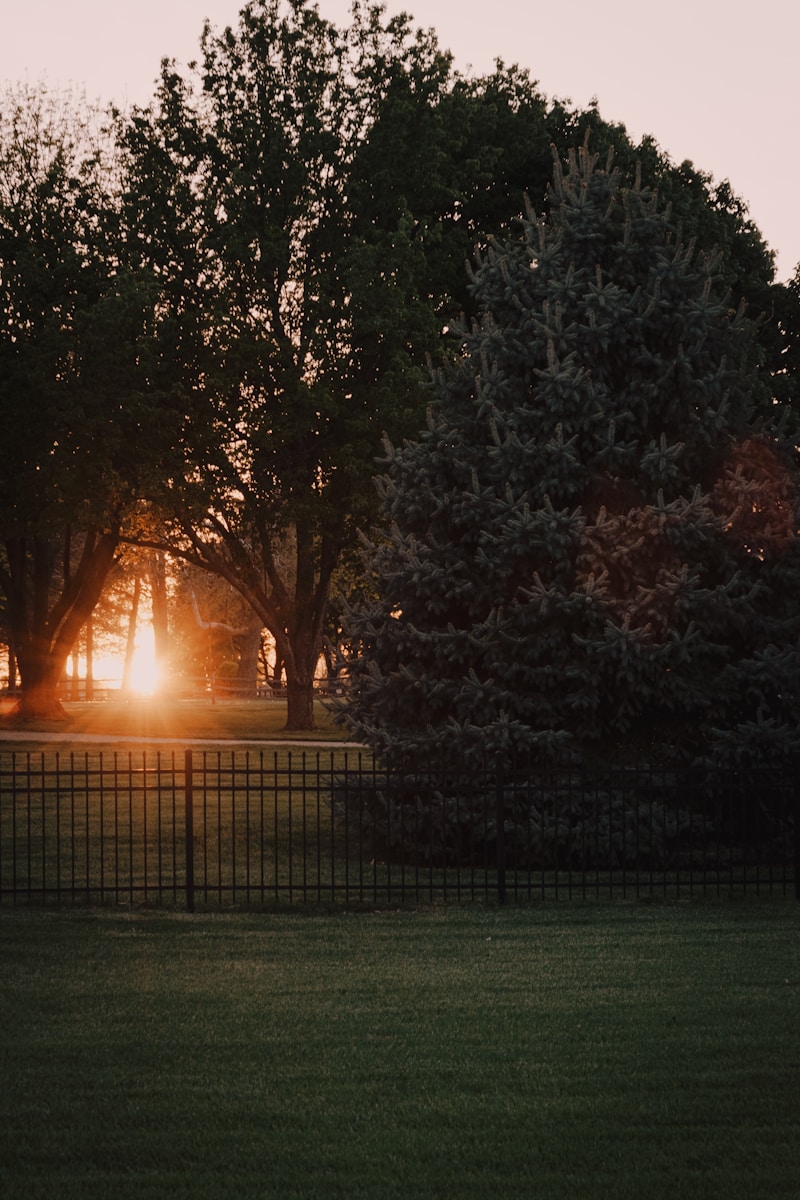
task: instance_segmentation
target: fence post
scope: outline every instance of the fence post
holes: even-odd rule
[[[191,913],[195,912],[194,880],[194,817],[193,794],[193,767],[192,750],[188,747],[185,751],[185,862],[186,867],[185,884],[187,912]]]
[[[800,755],[794,754],[792,761],[792,810],[794,830],[794,885],[795,899],[800,901]]]
[[[497,895],[499,904],[504,904],[506,899],[506,872],[504,780],[503,757],[499,751],[496,758],[495,781],[496,850],[497,884]]]

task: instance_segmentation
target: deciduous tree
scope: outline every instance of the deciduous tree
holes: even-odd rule
[[[228,580],[251,605],[274,639],[287,676],[289,727],[308,727],[313,723],[312,684],[322,643],[329,586],[343,546],[375,510],[371,477],[382,432],[398,435],[417,427],[424,411],[425,354],[437,347],[453,272],[453,254],[441,255],[443,217],[459,236],[458,273],[469,245],[459,226],[461,197],[445,174],[456,125],[442,123],[452,65],[431,34],[414,31],[405,16],[386,20],[381,9],[355,7],[352,26],[340,31],[302,0],[265,0],[244,7],[237,30],[204,31],[200,66],[190,79],[165,63],[157,98],[147,110],[135,112],[125,134],[130,166],[131,246],[162,280],[163,359],[176,369],[174,401],[185,418],[179,454],[159,499],[172,518],[172,549]],[[489,189],[492,167],[484,161],[478,189]],[[457,183],[470,175],[463,163]]]
[[[137,483],[140,451],[151,427],[143,400],[146,315],[153,298],[147,287],[119,269],[114,240],[112,168],[94,117],[82,103],[39,87],[18,87],[7,90],[0,113],[0,540],[0,588],[5,596],[6,626],[22,678],[21,715],[54,717],[60,710],[55,691],[71,648],[97,602],[117,551],[125,507]]]

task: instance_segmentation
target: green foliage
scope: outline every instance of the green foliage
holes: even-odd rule
[[[219,33],[206,24],[198,66],[183,75],[167,61],[154,102],[119,125],[127,156],[129,254],[158,281],[154,374],[176,433],[156,497],[172,520],[171,547],[236,586],[273,636],[286,666],[290,695],[304,688],[307,717],[310,681],[322,643],[328,593],[340,557],[379,516],[371,480],[382,434],[398,442],[423,424],[427,356],[442,361],[442,331],[475,309],[462,265],[500,229],[514,238],[526,190],[537,210],[545,208],[551,140],[564,146],[580,118],[558,104],[549,107],[526,71],[500,63],[486,78],[461,77],[431,31],[415,30],[407,16],[389,17],[380,6],[355,4],[349,27],[337,28],[306,1],[256,0],[243,8],[237,26]],[[710,209],[707,180],[692,189],[677,180],[674,189],[697,218]],[[624,128],[605,126],[595,110],[588,117],[603,135],[631,151]],[[673,179],[674,172],[653,146],[647,161],[652,174]],[[772,269],[755,255],[749,266],[755,274]]]
[[[14,469],[0,472],[0,515],[4,531],[63,522],[62,505],[82,528],[117,524],[130,500],[144,495],[169,522],[170,548],[234,585],[278,643],[291,687],[303,690],[300,719],[310,719],[310,683],[322,643],[329,589],[340,558],[380,516],[371,479],[382,434],[398,442],[424,423],[426,360],[448,358],[441,333],[479,310],[462,265],[496,233],[516,242],[526,191],[536,214],[549,209],[550,142],[565,150],[589,126],[598,145],[616,146],[624,178],[632,180],[636,156],[699,246],[721,246],[720,271],[734,293],[766,311],[758,352],[786,409],[796,390],[791,347],[797,321],[792,292],[772,285],[772,260],[736,195],[685,164],[675,169],[650,140],[634,149],[623,127],[604,123],[595,105],[585,114],[545,100],[526,71],[500,63],[484,78],[460,76],[433,32],[414,29],[408,16],[389,17],[381,6],[355,4],[348,28],[337,28],[306,0],[252,0],[231,30],[204,29],[199,63],[183,73],[166,60],[152,105],[115,118],[116,147],[94,130],[95,117],[67,113],[41,95],[10,97],[4,117],[2,245],[0,249],[5,330],[0,349],[3,448]],[[165,544],[149,507],[127,532]]]
[[[77,634],[97,602],[114,557],[125,512],[143,485],[157,427],[149,381],[151,331],[148,325],[154,298],[149,278],[131,274],[123,261],[116,214],[116,183],[113,149],[95,114],[65,96],[50,95],[45,87],[8,89],[0,116],[0,535],[0,585],[7,604],[7,635],[17,653],[27,705],[42,686],[45,706],[54,704],[53,688]]]
[[[460,364],[437,377],[426,433],[389,453],[389,473],[381,485],[393,536],[373,554],[378,601],[353,615],[352,632],[362,652],[350,665],[354,692],[346,716],[353,730],[378,749],[426,755],[457,745],[462,751],[577,746],[658,743],[660,728],[680,729],[678,752],[712,753],[724,744],[714,731],[760,718],[777,721],[787,753],[796,743],[797,616],[798,553],[794,458],[777,436],[767,370],[761,368],[755,328],[715,281],[718,259],[698,256],[681,239],[653,192],[605,169],[584,149],[564,170],[557,159],[547,220],[527,219],[524,240],[492,245],[475,272],[474,295],[483,317],[463,338]]]
[[[0,489],[3,533],[46,529],[63,503],[70,507],[93,500],[102,516],[106,489],[92,498],[102,479],[104,457],[90,454],[90,445],[104,424],[104,397],[97,397],[86,379],[97,346],[96,331],[100,322],[114,322],[113,298],[107,291],[106,272],[94,226],[100,217],[98,204],[102,175],[91,141],[88,115],[72,105],[68,98],[51,97],[43,90],[20,88],[6,91],[0,125],[0,409],[3,461]]]
[[[204,31],[200,65],[187,80],[166,63],[157,96],[149,109],[136,111],[121,130],[128,162],[129,225],[137,230],[139,260],[162,280],[159,335],[163,360],[173,365],[171,408],[182,424],[178,458],[155,497],[172,522],[170,545],[199,565],[226,576],[272,633],[286,668],[292,721],[311,721],[311,682],[321,648],[328,589],[343,546],[376,511],[370,480],[381,433],[416,428],[423,408],[424,357],[439,335],[424,249],[406,204],[379,220],[365,179],[389,165],[390,146],[371,136],[382,124],[399,122],[413,142],[415,123],[427,124],[450,67],[431,36],[413,35],[407,17],[386,21],[380,8],[354,9],[352,27],[340,31],[309,4],[265,0],[244,7],[236,30]],[[427,136],[416,146],[436,150]]]
[[[445,762],[420,770],[352,772],[338,776],[332,788],[332,803],[340,826],[364,845],[375,861],[394,865],[496,869],[499,824],[501,820],[504,862],[510,871],[690,872],[696,870],[714,873],[785,858],[791,826],[786,817],[791,798],[784,772],[749,768],[744,754],[732,770],[709,769],[663,770],[594,767],[587,770],[548,768],[529,762],[471,765],[467,772]],[[498,780],[498,767],[515,778],[510,784]]]
[[[796,438],[799,407],[796,402],[800,391],[800,263],[793,277],[786,286],[776,286],[771,289],[769,310],[772,317],[764,332],[771,334],[771,344],[776,365],[773,371],[773,386],[777,399],[782,402],[788,412],[787,418],[789,426]]]

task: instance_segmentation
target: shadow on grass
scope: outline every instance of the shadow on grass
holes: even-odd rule
[[[315,704],[315,729],[311,731],[290,731],[285,728],[287,715],[285,702],[277,700],[225,701],[139,698],[129,700],[65,703],[66,720],[23,721],[9,714],[10,703],[3,701],[0,710],[0,736],[12,742],[15,733],[56,734],[65,741],[78,734],[115,739],[166,739],[179,743],[194,739],[218,741],[246,741],[283,740],[295,742],[324,740],[329,741],[345,741],[346,731],[334,724],[332,716],[320,702]]]
[[[798,1117],[798,910],[787,904],[618,906],[321,916],[187,916],[0,913],[0,954],[4,963],[0,1159],[4,1200],[190,1199],[393,1200],[495,1200],[499,1196],[568,1200],[671,1200],[676,1196],[721,1200],[796,1196]]]

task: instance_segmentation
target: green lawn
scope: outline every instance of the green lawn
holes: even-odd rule
[[[469,1200],[473,1198],[758,1200],[798,1196],[800,1128],[800,907],[790,901],[745,903],[608,905],[339,915],[197,916],[20,911],[0,913],[0,1196],[11,1198],[311,1200]]]
[[[222,742],[233,739],[257,742],[276,739],[297,742],[320,740],[335,741],[346,739],[347,731],[334,723],[330,713],[319,701],[315,705],[316,731],[305,733],[286,733],[286,701],[225,701],[214,704],[209,700],[181,701],[152,698],[127,701],[112,700],[90,703],[65,703],[66,720],[56,721],[19,722],[6,716],[0,723],[0,732],[6,740],[0,741],[0,747],[12,744],[15,732],[57,734],[67,740],[72,736],[85,734],[106,738],[117,749],[125,749],[126,739],[168,739],[178,745],[190,739],[208,739]]]

